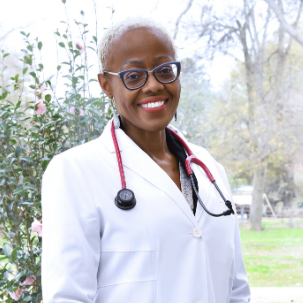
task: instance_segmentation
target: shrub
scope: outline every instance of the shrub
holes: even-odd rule
[[[112,114],[106,105],[107,101],[103,94],[94,98],[90,92],[90,84],[98,80],[89,78],[88,55],[97,55],[97,37],[93,35],[89,46],[85,45],[88,35],[87,24],[75,21],[80,30],[81,42],[73,43],[68,22],[64,34],[56,31],[58,49],[66,55],[68,60],[57,66],[57,76],[44,80],[43,65],[37,57],[43,46],[38,39],[30,40],[30,34],[22,32],[26,48],[22,50],[23,54],[21,73],[12,77],[7,85],[0,86],[0,230],[2,234],[0,253],[0,294],[1,302],[12,302],[18,300],[22,302],[41,302],[42,298],[41,287],[41,235],[42,228],[41,213],[41,178],[50,160],[57,154],[76,145],[84,143],[98,137]],[[53,79],[58,79],[59,71],[64,73],[63,77],[66,89],[64,98],[57,96],[56,89]],[[2,50],[1,55],[2,72],[1,76],[3,81],[5,74],[5,58],[10,55]],[[13,100],[12,96],[17,93],[17,100]]]

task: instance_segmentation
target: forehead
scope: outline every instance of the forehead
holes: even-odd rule
[[[159,30],[152,28],[143,27],[139,28],[131,29],[124,33],[115,37],[111,44],[109,48],[107,62],[107,68],[120,68],[125,62],[135,60],[141,60],[148,64],[153,61],[153,58],[161,56],[168,56],[175,59],[175,55],[173,47],[171,42],[166,35]]]

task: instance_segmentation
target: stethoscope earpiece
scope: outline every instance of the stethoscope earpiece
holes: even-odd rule
[[[118,192],[116,197],[115,199],[115,203],[117,207],[124,210],[128,210],[134,208],[136,204],[136,201],[134,193],[131,190],[124,188]]]

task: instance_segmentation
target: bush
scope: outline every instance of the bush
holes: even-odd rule
[[[41,212],[41,178],[50,160],[57,154],[72,147],[89,141],[98,137],[112,114],[106,105],[108,101],[103,94],[93,98],[90,92],[90,84],[98,80],[89,78],[89,70],[87,59],[89,55],[97,56],[97,38],[93,35],[89,46],[85,45],[88,35],[87,24],[76,21],[82,38],[81,42],[74,44],[72,40],[68,23],[66,23],[66,30],[63,35],[58,31],[54,32],[58,39],[58,49],[66,55],[68,60],[57,66],[58,73],[54,79],[58,79],[59,72],[66,71],[61,79],[66,80],[65,86],[66,90],[64,98],[58,98],[52,78],[44,80],[43,70],[44,66],[38,59],[38,54],[44,45],[38,39],[30,40],[30,34],[22,31],[26,48],[22,50],[23,54],[21,73],[11,77],[9,84],[0,86],[0,230],[2,234],[0,253],[0,294],[1,302],[41,302],[42,298],[41,287],[41,236],[42,229]],[[2,50],[1,55],[2,72],[1,77],[5,77],[5,58],[10,55]],[[13,100],[12,96],[17,94],[17,100]],[[30,82],[25,79],[31,78]]]

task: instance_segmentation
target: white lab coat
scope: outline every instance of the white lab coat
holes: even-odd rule
[[[239,230],[235,215],[217,218],[207,215],[198,203],[196,215],[194,216],[182,193],[168,175],[120,129],[115,131],[121,152],[127,187],[134,192],[138,204],[133,209],[125,211],[117,208],[113,200],[121,187],[121,183],[115,151],[110,131],[109,123],[100,137],[88,143],[71,149],[55,157],[51,162],[44,175],[42,185],[43,233],[42,275],[43,303],[76,303],[80,302],[115,303],[242,303],[250,301],[250,292],[241,252]],[[192,163],[193,169],[198,181],[200,196],[210,211],[217,213],[227,210],[224,203],[202,169]],[[206,150],[193,144],[188,144],[194,153],[207,165],[225,196],[232,199],[228,181],[223,167],[214,160]],[[198,237],[194,232],[195,228],[201,229],[202,236]]]

